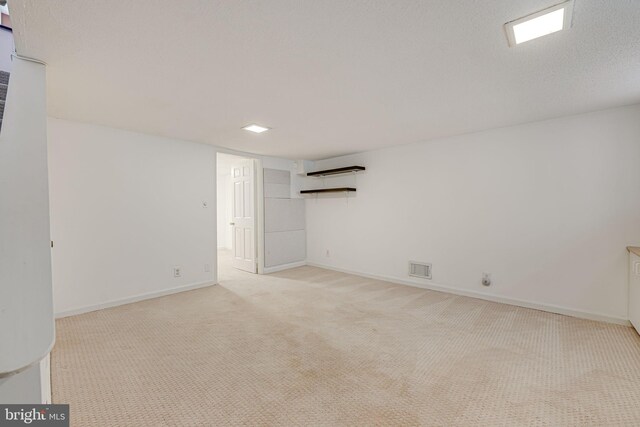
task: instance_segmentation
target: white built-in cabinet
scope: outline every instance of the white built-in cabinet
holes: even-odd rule
[[[304,198],[291,198],[291,184],[290,171],[264,168],[264,232],[265,272],[269,273],[287,267],[297,266],[306,259],[305,203]]]

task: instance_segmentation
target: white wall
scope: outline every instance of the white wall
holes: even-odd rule
[[[41,403],[41,368],[38,364],[49,352],[54,341],[54,325],[53,318],[47,158],[46,79],[45,66],[22,60],[16,59],[9,87],[0,139],[0,403],[9,396],[25,398],[24,403]],[[31,367],[11,377],[2,379],[4,375],[31,365]]]
[[[55,242],[53,253],[54,304],[56,313],[71,313],[134,299],[139,296],[149,296],[187,287],[213,283],[216,279],[216,194],[215,147],[157,137],[104,127],[49,118],[49,133],[52,238]],[[182,267],[182,278],[173,278],[173,266]],[[210,272],[205,272],[205,264],[210,264]],[[209,207],[203,209],[203,202],[207,202]]]
[[[433,282],[457,291],[484,294],[583,312],[589,316],[611,320],[627,319],[627,244],[640,244],[640,105],[626,107],[381,150],[316,162],[316,169],[361,164],[368,170],[356,178],[357,195],[347,201],[343,196],[307,200],[307,260],[312,263],[409,282],[407,260],[433,262]],[[482,272],[491,272],[494,283],[489,289],[480,285]],[[352,177],[332,180],[332,185],[352,182]],[[317,185],[307,180],[305,186]]]

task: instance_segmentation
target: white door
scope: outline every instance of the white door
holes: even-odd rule
[[[255,191],[254,184],[254,161],[249,159],[242,159],[233,164],[231,172],[233,189],[232,192],[233,201],[232,218],[232,241],[233,267],[253,273],[257,273],[255,239],[255,221],[256,223],[254,196]]]

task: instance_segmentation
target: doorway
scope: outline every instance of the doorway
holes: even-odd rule
[[[245,157],[223,153],[217,153],[217,230],[218,264],[220,269],[231,268],[251,273],[258,273],[258,252],[257,248],[258,240],[258,209],[257,160]]]

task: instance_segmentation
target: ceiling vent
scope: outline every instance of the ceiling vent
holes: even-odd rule
[[[432,266],[430,263],[426,263],[411,261],[409,261],[409,276],[421,278],[426,279],[432,279]]]

